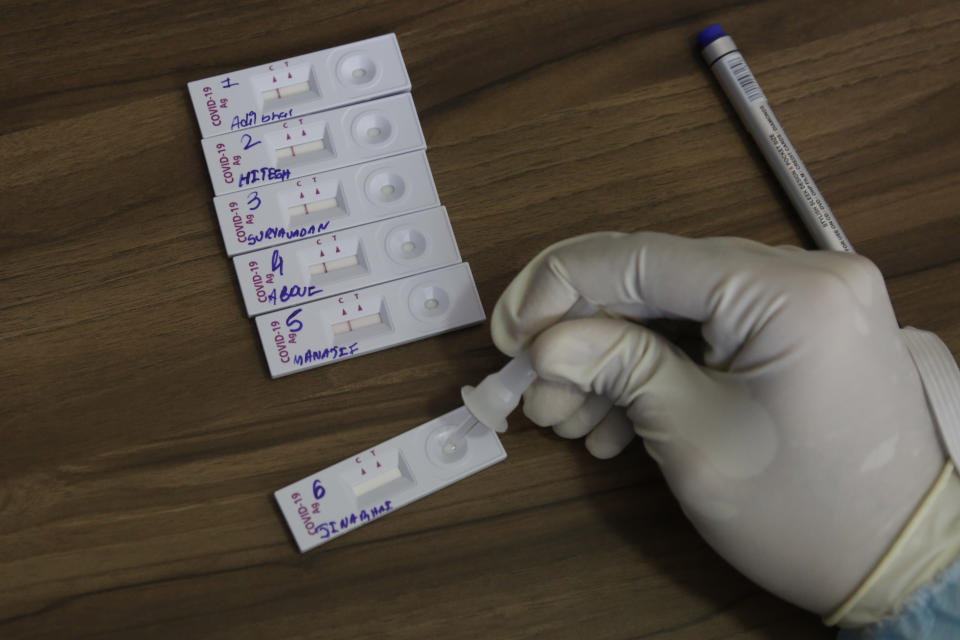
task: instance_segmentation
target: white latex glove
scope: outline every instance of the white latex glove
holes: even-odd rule
[[[749,578],[788,601],[822,615],[830,611],[854,590],[888,548],[946,462],[917,372],[903,343],[881,275],[872,263],[857,255],[771,247],[736,238],[688,239],[653,233],[602,233],[573,238],[542,251],[516,278],[498,301],[491,322],[495,344],[510,356],[529,345],[539,379],[524,396],[525,413],[540,426],[554,424],[565,437],[588,435],[588,449],[603,456],[614,455],[638,433],[690,520],[712,547]],[[698,321],[709,348],[701,367],[660,335],[624,318],[683,318]],[[557,322],[580,296],[621,316]]]

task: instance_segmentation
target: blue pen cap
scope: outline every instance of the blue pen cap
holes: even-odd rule
[[[717,24],[708,26],[697,35],[699,47],[703,49],[709,45],[716,40],[727,35],[722,27]]]

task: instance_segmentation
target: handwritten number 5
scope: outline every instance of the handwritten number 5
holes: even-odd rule
[[[299,332],[303,327],[303,323],[295,317],[302,311],[302,308],[298,308],[287,317],[286,322],[286,326],[294,333]],[[316,492],[319,485],[319,481],[316,481],[314,485],[314,491]],[[322,486],[319,490],[323,491]],[[322,495],[317,497],[318,500]]]

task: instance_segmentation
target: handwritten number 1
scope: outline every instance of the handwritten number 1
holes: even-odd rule
[[[240,137],[244,144],[244,150],[247,150],[261,143],[261,141],[253,142],[251,134],[244,134]]]

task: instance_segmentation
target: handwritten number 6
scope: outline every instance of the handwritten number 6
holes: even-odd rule
[[[242,134],[241,138],[244,144],[244,150],[247,150],[260,143],[262,141],[252,142],[252,136],[249,134]]]
[[[262,202],[258,195],[258,191],[254,191],[249,194],[247,202],[248,207],[251,211],[255,211],[261,206]]]

